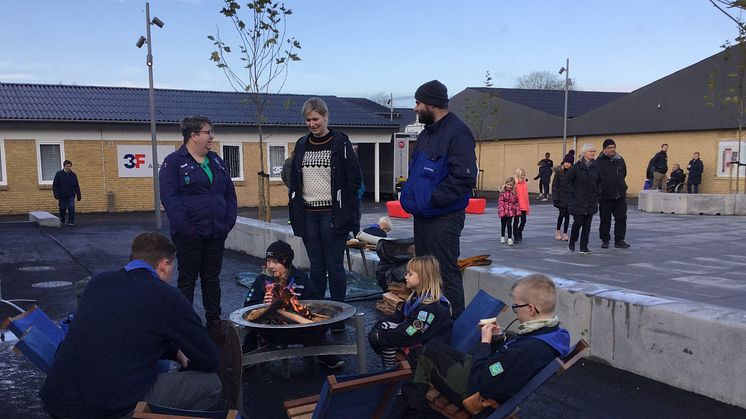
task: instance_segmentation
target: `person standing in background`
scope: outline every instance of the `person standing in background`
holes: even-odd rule
[[[81,201],[81,193],[77,175],[71,169],[73,163],[69,160],[63,161],[63,169],[56,173],[53,182],[53,192],[54,198],[58,200],[59,207],[60,221],[63,225],[66,224],[72,226],[75,221],[75,201],[77,196],[77,201]],[[68,216],[67,221],[65,221],[66,211]]]
[[[602,153],[596,161],[599,171],[599,182],[600,186],[599,205],[600,223],[599,232],[602,243],[601,247],[605,249],[609,247],[611,223],[612,215],[614,219],[614,247],[625,249],[631,246],[624,241],[626,234],[627,206],[626,196],[627,186],[625,179],[627,173],[625,160],[616,151],[616,145],[613,139],[609,138],[604,140]]]
[[[700,158],[700,152],[694,152],[692,160],[691,159],[688,165],[689,175],[687,182],[687,193],[698,193],[703,171],[703,164]]]

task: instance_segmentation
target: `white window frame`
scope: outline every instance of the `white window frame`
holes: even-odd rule
[[[0,179],[0,186],[7,186],[8,182],[7,173],[7,162],[5,148],[4,144],[4,140],[0,139],[0,176],[2,176]]]
[[[271,164],[270,157],[271,153],[270,152],[270,147],[283,147],[284,151],[283,163],[288,157],[288,148],[287,144],[283,143],[267,143],[267,166],[269,174],[269,181],[280,181],[282,180],[281,176],[272,176],[270,164]]]
[[[224,147],[229,146],[238,147],[239,151],[239,176],[230,178],[233,181],[244,181],[244,168],[243,143],[226,143],[220,143],[221,151],[221,156],[225,163],[225,154]],[[227,169],[227,162],[226,167]]]
[[[46,181],[42,179],[41,155],[40,151],[41,145],[58,145],[60,148],[60,160],[58,170],[62,170],[62,164],[66,158],[65,157],[64,141],[36,141],[36,152],[37,168],[38,184],[43,185],[53,185],[53,180]]]

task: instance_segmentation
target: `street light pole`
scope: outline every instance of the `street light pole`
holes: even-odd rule
[[[146,64],[148,68],[149,78],[149,106],[151,135],[152,155],[153,184],[154,198],[154,207],[156,226],[156,230],[161,230],[162,226],[160,206],[161,208],[159,180],[157,144],[156,133],[155,108],[155,102],[153,80],[153,58],[152,53],[151,30],[150,26],[154,24],[162,28],[165,24],[155,16],[151,22],[149,8],[149,2],[146,2],[146,38],[140,37],[136,44],[138,48],[142,47],[143,41],[147,41],[147,51]]]
[[[565,85],[564,108],[563,131],[563,156],[565,156],[567,152],[566,148],[567,140],[567,130],[568,108],[568,101],[569,79],[569,57],[566,60],[566,66],[561,68],[559,71],[559,74],[565,74]]]

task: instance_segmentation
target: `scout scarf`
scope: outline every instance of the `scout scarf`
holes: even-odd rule
[[[555,315],[552,319],[547,319],[531,320],[520,324],[517,328],[517,334],[521,335],[529,333],[545,327],[552,327],[558,325],[559,321],[558,316]]]

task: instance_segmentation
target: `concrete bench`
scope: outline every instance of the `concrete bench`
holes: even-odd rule
[[[29,213],[29,221],[34,222],[41,226],[48,227],[61,227],[60,221],[58,217],[48,212],[42,211],[33,211]]]
[[[703,194],[663,193],[658,191],[644,190],[639,193],[638,208],[640,211],[653,213],[663,213],[693,215],[746,215],[746,195],[742,194]]]

